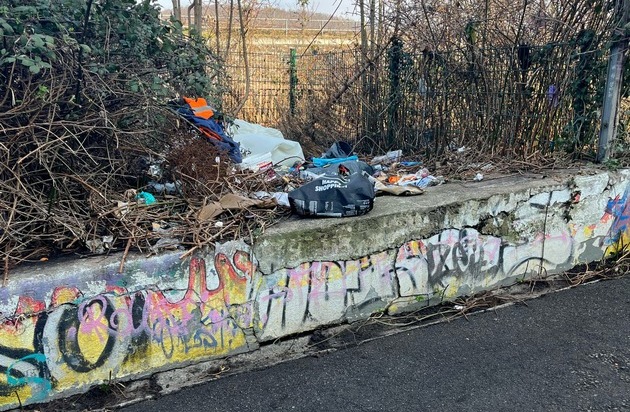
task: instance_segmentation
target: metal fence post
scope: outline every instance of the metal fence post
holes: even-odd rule
[[[389,85],[388,108],[387,143],[387,148],[392,148],[395,142],[398,129],[399,119],[399,106],[401,99],[401,75],[403,55],[403,41],[396,37],[392,40],[389,52]]]
[[[289,101],[290,113],[292,116],[295,115],[296,103],[296,90],[298,81],[297,72],[297,56],[295,47],[290,49],[289,70]]]
[[[618,122],[618,109],[621,91],[621,85],[623,80],[624,62],[625,53],[628,46],[628,38],[625,31],[629,19],[630,9],[630,2],[627,0],[622,0],[617,6],[617,12],[620,17],[619,23],[613,34],[613,43],[611,47],[603,105],[596,162],[603,162],[609,159],[611,148],[611,144],[616,135]]]

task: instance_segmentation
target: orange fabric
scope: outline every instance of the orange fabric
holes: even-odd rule
[[[214,139],[218,141],[222,141],[223,140],[220,135],[206,127],[202,126],[198,126],[198,128],[206,137],[210,139]]]
[[[183,97],[184,101],[190,106],[196,116],[202,118],[207,119],[211,118],[214,114],[214,112],[211,107],[207,103],[207,101],[203,98],[193,98]]]

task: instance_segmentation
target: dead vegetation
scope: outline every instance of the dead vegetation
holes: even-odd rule
[[[252,207],[224,211],[217,219],[199,219],[199,209],[229,193],[248,194],[253,191],[282,191],[286,182],[273,176],[239,171],[188,123],[171,110],[166,102],[178,96],[221,92],[211,86],[219,66],[215,57],[199,39],[185,36],[177,25],[161,22],[154,6],[129,0],[96,5],[75,0],[57,2],[11,2],[0,8],[0,42],[3,48],[0,58],[0,257],[6,282],[10,270],[20,263],[44,260],[71,253],[80,255],[135,250],[148,254],[171,248],[194,250],[220,240],[251,237],[284,212],[274,207],[259,210]],[[159,192],[152,190],[157,202],[151,204],[141,195],[151,181],[164,185],[170,182],[177,190]]]

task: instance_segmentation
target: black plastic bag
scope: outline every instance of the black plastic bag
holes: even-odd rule
[[[333,144],[326,152],[322,154],[321,158],[327,159],[334,158],[346,158],[352,155],[352,147],[349,143],[342,141],[338,141]]]
[[[321,217],[346,217],[362,215],[372,210],[374,202],[375,194],[373,183],[361,173],[356,173],[349,176],[327,175],[312,181],[292,191],[288,195],[292,211],[302,216]]]

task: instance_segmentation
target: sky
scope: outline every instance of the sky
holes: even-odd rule
[[[339,4],[342,3],[336,15],[338,17],[343,17],[348,18],[354,9],[354,4],[355,0],[309,0],[309,10],[322,13],[329,14],[333,13]],[[298,8],[296,0],[269,0],[269,2],[277,7],[289,10],[293,10]],[[156,2],[166,9],[172,9],[172,0],[159,0]],[[189,0],[181,0],[181,4],[182,8],[186,8],[192,2]],[[205,4],[214,4],[213,0],[201,0]]]

